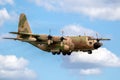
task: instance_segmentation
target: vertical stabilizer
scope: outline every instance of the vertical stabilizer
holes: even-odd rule
[[[24,13],[22,13],[19,18],[18,31],[19,34],[19,32],[26,33],[32,33],[32,32],[29,25],[26,17]],[[17,34],[17,38],[22,38],[26,37],[26,36],[18,34],[18,36]]]

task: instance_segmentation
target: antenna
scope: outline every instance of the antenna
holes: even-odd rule
[[[60,38],[61,42],[61,44],[59,45],[63,46],[64,42],[63,44],[63,40],[66,39],[62,36],[64,36],[64,31],[62,29],[61,33],[62,37]]]
[[[84,36],[86,36],[86,33],[84,31]]]
[[[98,33],[96,33],[96,37],[98,40]]]
[[[51,35],[51,29],[49,29],[49,35]]]
[[[64,35],[64,31],[62,29],[61,34],[63,38]]]

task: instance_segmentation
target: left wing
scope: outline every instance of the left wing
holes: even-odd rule
[[[18,40],[26,42],[33,42],[37,41],[43,43],[45,43],[49,45],[55,43],[60,43],[64,40],[66,40],[66,38],[57,36],[46,35],[42,34],[43,35],[37,34],[28,33],[22,32],[10,32],[11,34],[15,34],[20,35],[25,37],[21,38],[3,38],[5,39],[9,39]],[[26,38],[27,37],[29,38]]]

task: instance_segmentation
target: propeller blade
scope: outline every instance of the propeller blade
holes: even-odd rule
[[[112,39],[104,38],[99,38],[99,40],[110,40]]]
[[[106,40],[110,40],[112,39],[104,38],[94,38],[89,40],[95,40],[99,41]]]

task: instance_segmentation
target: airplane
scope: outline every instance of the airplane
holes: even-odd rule
[[[91,36],[64,36],[65,37],[61,36],[52,36],[49,34],[50,35],[42,34],[33,34],[28,23],[26,16],[24,13],[21,13],[19,18],[18,31],[19,32],[10,32],[11,34],[15,34],[18,36],[15,38],[3,38],[6,39],[18,40],[20,41],[29,43],[44,51],[48,52],[52,52],[53,55],[57,54],[60,55],[58,54],[68,55],[72,55],[70,54],[74,51],[79,51],[88,52],[88,54],[92,54],[92,50],[94,50],[99,48],[104,44],[99,41],[107,40],[111,40],[110,39],[104,38],[95,38]]]

